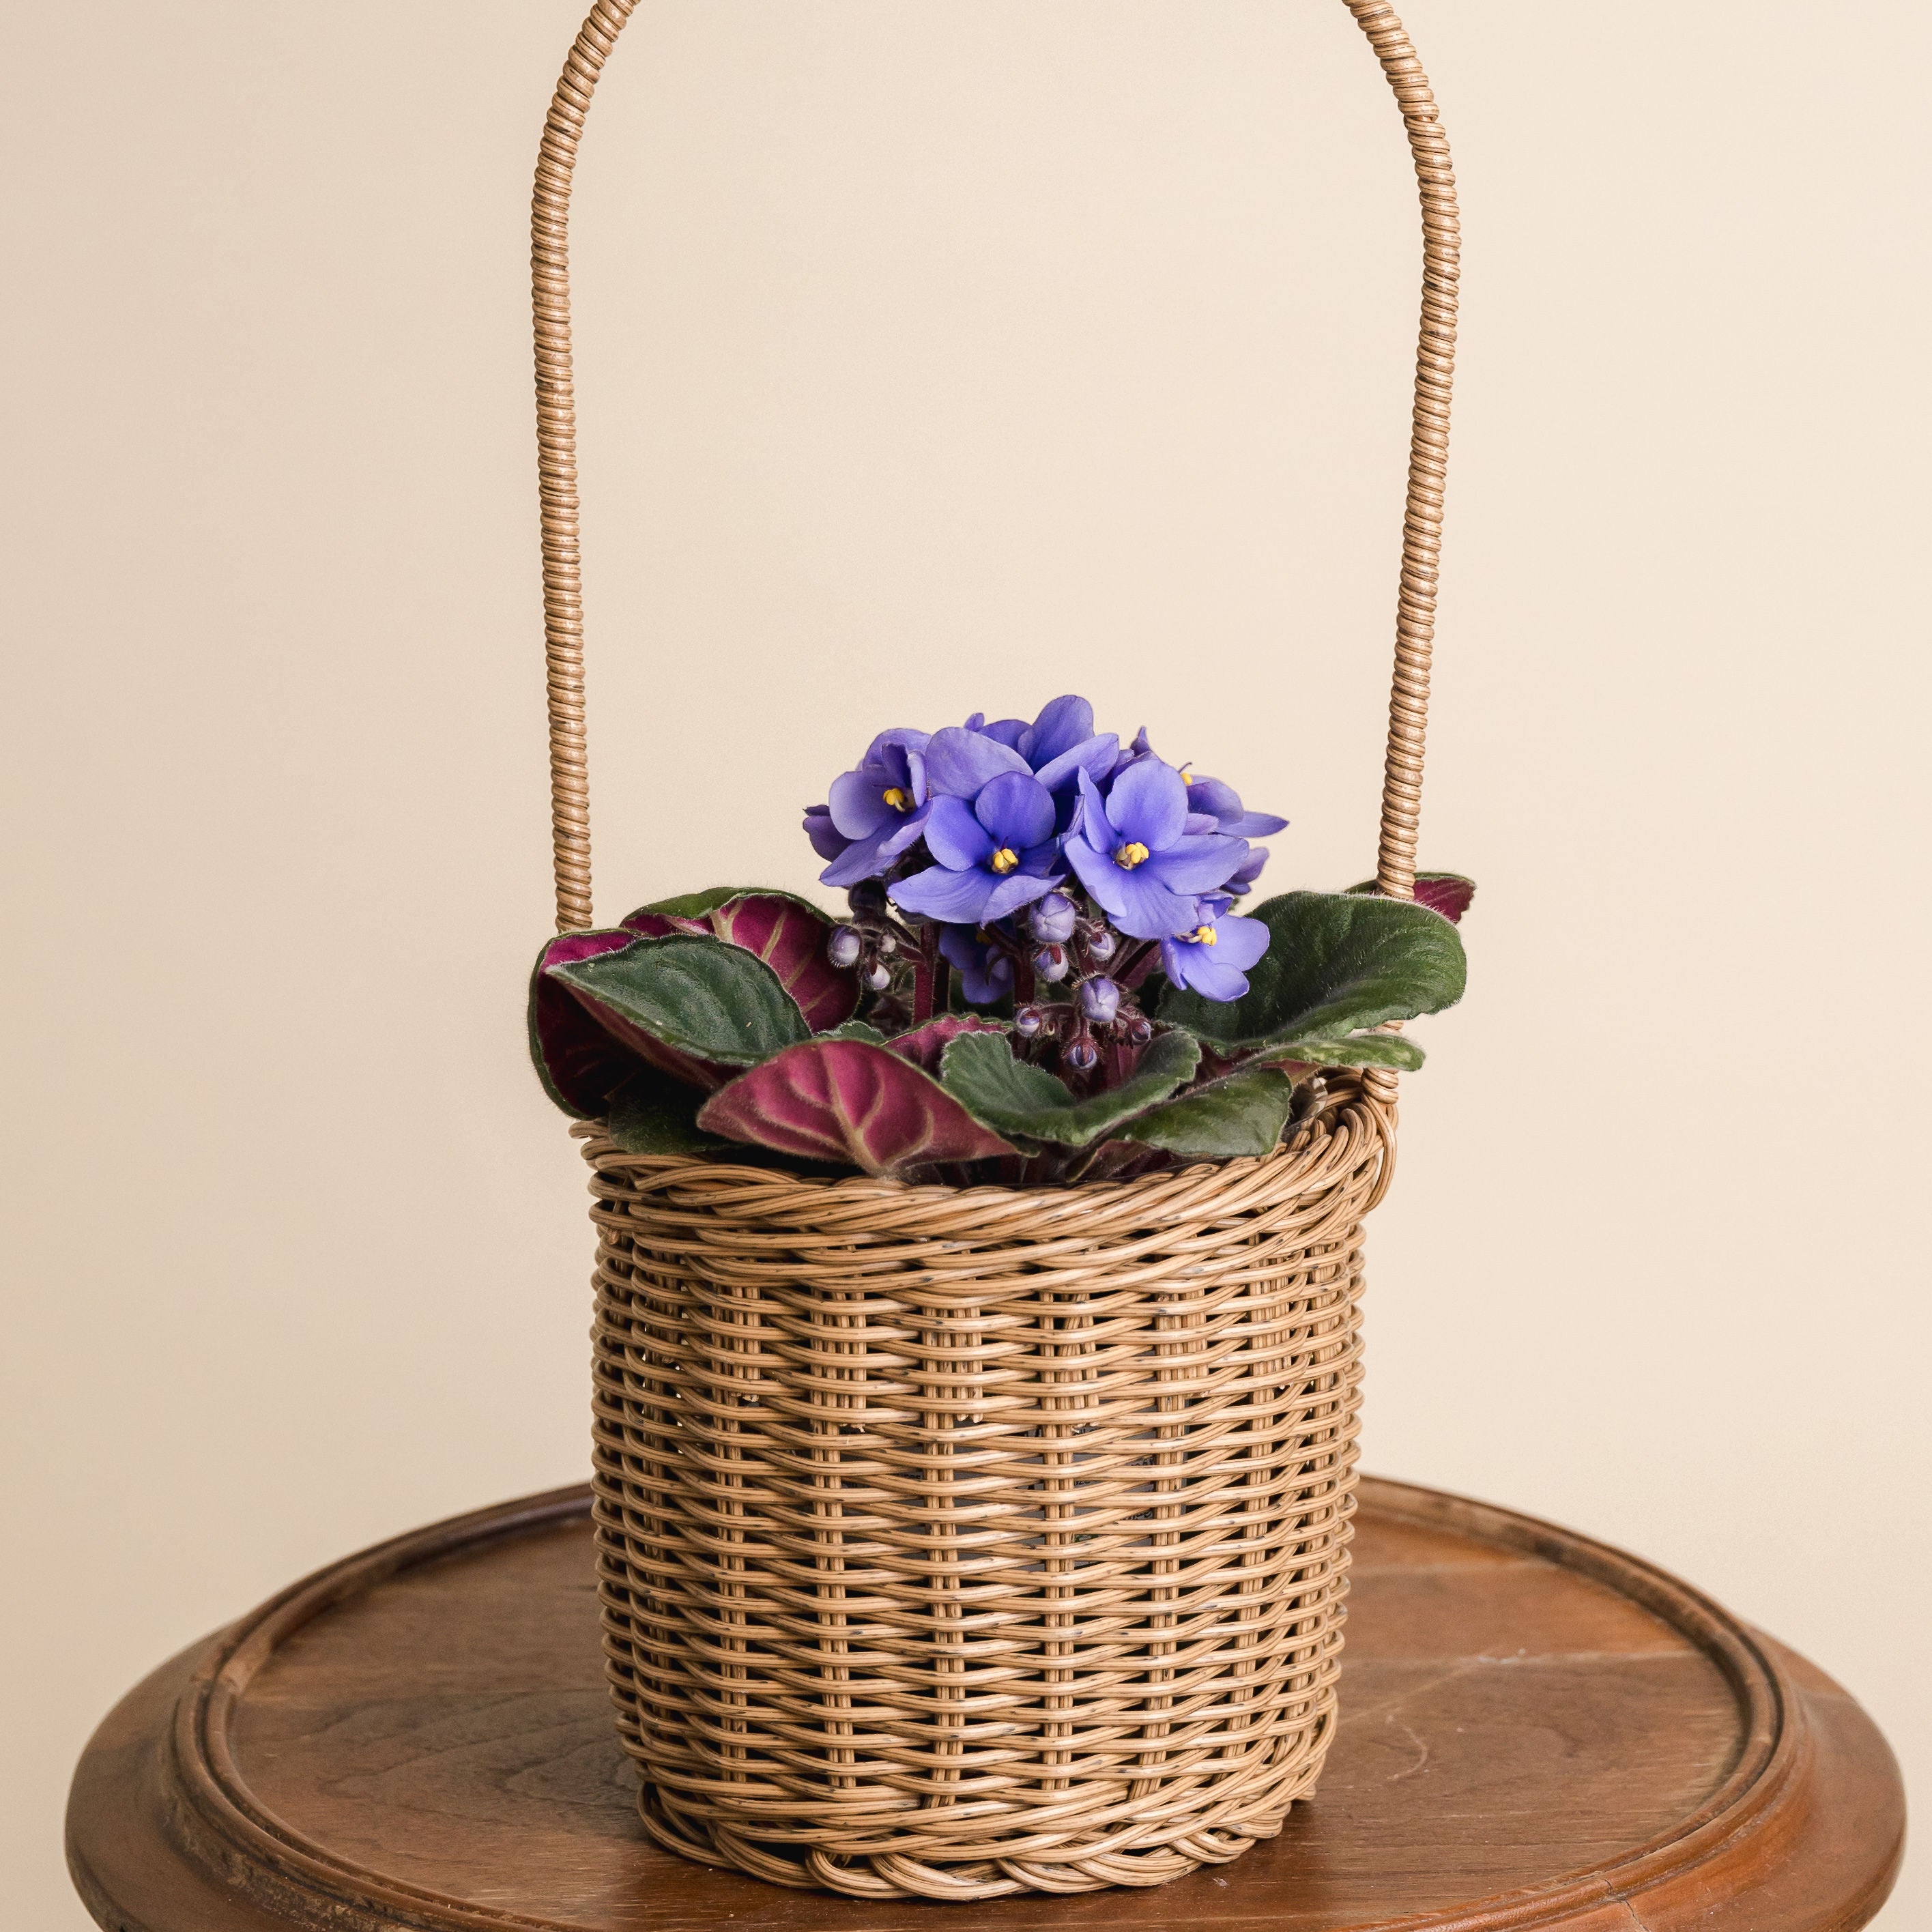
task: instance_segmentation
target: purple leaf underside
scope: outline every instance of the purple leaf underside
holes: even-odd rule
[[[886,1042],[890,1050],[913,1062],[925,1072],[937,1078],[945,1047],[953,1039],[967,1033],[1010,1031],[1006,1024],[970,1015],[940,1016],[913,1030],[898,1034]]]
[[[567,982],[552,978],[545,969],[616,950],[632,943],[634,934],[620,931],[569,933],[549,941],[540,957],[532,979],[530,1018],[533,1048],[547,1084],[569,1112],[586,1118],[602,1112],[608,1094],[634,1069],[633,1058],[573,997]]]
[[[707,934],[712,930],[704,920],[670,916],[643,909],[627,916],[620,923],[622,929],[634,937],[661,938],[674,932],[700,935]]]
[[[741,1070],[736,1066],[700,1060],[661,1042],[580,988],[548,970],[622,950],[640,938],[662,936],[627,922],[620,929],[563,934],[546,945],[533,975],[530,1018],[534,1047],[547,1083],[568,1111],[582,1118],[602,1115],[612,1091],[635,1072],[640,1058],[673,1078],[710,1093],[724,1085]],[[709,928],[690,921],[665,922],[664,931],[690,929],[707,937]]]
[[[728,901],[706,916],[716,935],[754,953],[772,969],[814,1032],[829,1031],[854,1016],[862,989],[856,969],[834,968],[826,955],[831,922],[814,909],[793,899],[772,894],[746,893]]]
[[[1417,877],[1414,892],[1416,901],[1428,907],[1456,924],[1472,902],[1475,891],[1474,882],[1467,878],[1452,874],[1422,874]]]
[[[855,1166],[872,1174],[892,1174],[938,1163],[972,1162],[1013,1153],[1010,1144],[979,1124],[951,1095],[909,1060],[886,1048],[861,1041],[820,1040],[791,1046],[736,1078],[709,1100],[698,1118],[702,1130],[814,1160]]]
[[[1456,925],[1468,909],[1476,892],[1475,881],[1465,876],[1450,873],[1417,873],[1414,888],[1414,900]],[[1372,879],[1348,889],[1351,896],[1373,896],[1378,892],[1376,881]]]

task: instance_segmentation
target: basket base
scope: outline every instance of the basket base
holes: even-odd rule
[[[1118,1887],[1155,1887],[1186,1876],[1204,1866],[1231,1863],[1258,1841],[1278,1835],[1293,1802],[1312,1797],[1334,1725],[1333,1705],[1317,1722],[1300,1773],[1288,1785],[1270,1823],[1246,1816],[1240,1827],[1201,1828],[1183,1838],[1142,1846],[1118,1840],[1082,1856],[934,1864],[899,1855],[852,1858],[810,1846],[776,1845],[749,1840],[692,1816],[646,1780],[639,1789],[637,1809],[646,1830],[659,1846],[698,1864],[738,1870],[769,1883],[855,1898],[970,1902],[1030,1892],[1075,1894]]]

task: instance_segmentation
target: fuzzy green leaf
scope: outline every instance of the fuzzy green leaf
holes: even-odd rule
[[[1198,1044],[1184,1032],[1159,1034],[1147,1047],[1134,1073],[1120,1086],[1078,1100],[1052,1072],[1014,1059],[1010,1040],[1002,1034],[975,1032],[961,1035],[946,1045],[942,1062],[942,1082],[978,1120],[1002,1134],[1079,1146],[1088,1144],[1172,1094],[1192,1072],[1199,1059]]]
[[[1269,1046],[1252,1059],[1270,1064],[1295,1063],[1316,1066],[1383,1066],[1412,1072],[1424,1064],[1424,1052],[1419,1045],[1404,1035],[1370,1033],[1341,1039],[1303,1040]]]
[[[660,938],[676,932],[717,937],[751,952],[772,968],[814,1032],[830,1030],[851,1018],[860,1000],[861,988],[856,970],[831,965],[826,945],[835,922],[805,900],[782,892],[755,890],[736,892],[721,898],[716,889],[638,910],[626,916],[622,926],[643,937]],[[704,910],[686,914],[666,910],[670,906]]]
[[[610,1095],[608,1124],[610,1136],[622,1149],[633,1154],[686,1155],[718,1150],[729,1144],[700,1130],[696,1124],[698,1112],[706,1098],[706,1094],[651,1070],[635,1075]]]
[[[654,914],[669,917],[699,920],[733,898],[754,896],[788,899],[813,913],[823,922],[828,917],[822,910],[797,896],[774,888],[721,886],[668,898],[638,908],[638,914]]]
[[[1117,1130],[1118,1138],[1161,1148],[1184,1160],[1216,1160],[1266,1155],[1277,1144],[1288,1117],[1294,1088],[1291,1076],[1271,1066],[1252,1065],[1218,1082],[1163,1102]]]
[[[1272,936],[1268,951],[1248,974],[1250,991],[1237,1002],[1216,1002],[1170,988],[1161,999],[1160,1017],[1186,1028],[1225,1052],[1335,1040],[1391,1019],[1405,1019],[1446,1008],[1462,996],[1467,970],[1460,937],[1448,919],[1413,902],[1340,893],[1294,892],[1268,902],[1252,915],[1268,926]]]
[[[809,1036],[807,1022],[770,968],[751,952],[721,939],[690,934],[640,938],[628,947],[550,968],[594,1014],[602,1008],[682,1055],[728,1066],[752,1066]]]

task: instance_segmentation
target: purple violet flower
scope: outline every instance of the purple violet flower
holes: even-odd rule
[[[1198,920],[1192,931],[1163,938],[1161,947],[1162,968],[1173,986],[1216,1001],[1229,1001],[1242,998],[1250,990],[1245,970],[1256,964],[1266,950],[1270,938],[1269,928],[1257,920],[1225,916],[1232,902],[1223,894],[1204,897],[1197,902]]]
[[[1083,982],[1079,988],[1079,1003],[1082,1012],[1088,1021],[1099,1024],[1111,1022],[1117,1016],[1120,1000],[1120,989],[1117,982],[1108,977],[1093,977]]]
[[[1262,870],[1264,868],[1269,856],[1269,848],[1264,845],[1251,845],[1247,857],[1225,883],[1223,890],[1231,896],[1244,896],[1249,893]]]
[[[1096,778],[1111,772],[1119,742],[1115,734],[1096,734],[1093,706],[1085,698],[1070,694],[1055,698],[1044,706],[1033,724],[1022,732],[1014,748],[1051,792],[1072,786],[1076,770],[1083,770]]]
[[[1196,777],[1184,770],[1190,813],[1212,816],[1217,822],[1219,830],[1227,836],[1250,839],[1264,837],[1286,828],[1288,820],[1273,814],[1246,811],[1239,795],[1224,782],[1210,777]]]
[[[1070,968],[1070,962],[1065,947],[1058,944],[1048,944],[1038,947],[1031,956],[1031,963],[1037,980],[1048,984],[1057,983],[1066,977]]]
[[[1034,904],[1028,916],[1028,928],[1034,939],[1041,944],[1063,945],[1072,938],[1078,920],[1078,911],[1074,902],[1060,892],[1050,893]]]
[[[1134,739],[1118,753],[1110,776],[1117,778],[1135,763],[1154,756],[1148,738],[1146,728],[1143,725],[1138,728]]]
[[[1190,816],[1214,820],[1213,825],[1189,826],[1190,831],[1217,830],[1226,836],[1251,839],[1267,836],[1286,828],[1288,820],[1273,814],[1247,812],[1233,788],[1216,778],[1195,776],[1190,767],[1183,767],[1180,773],[1186,788]],[[1133,764],[1154,757],[1144,726],[1114,762],[1112,775],[1116,778]]]
[[[830,786],[828,805],[823,809],[832,833],[850,842],[820,875],[823,884],[846,886],[884,873],[893,860],[917,842],[923,830],[929,805],[926,754],[930,741],[928,734],[898,728],[878,734],[856,767],[841,775]],[[828,856],[814,825],[821,808],[814,808],[807,813],[806,828],[820,855]]]
[[[1083,808],[1077,826],[1066,842],[1066,856],[1090,892],[1121,930],[1137,938],[1163,940],[1198,925],[1196,896],[1220,887],[1249,854],[1246,842],[1214,832],[1190,832],[1186,788],[1178,772],[1150,755],[1136,760],[1115,778],[1105,797],[1083,770],[1079,780]]]
[[[1070,694],[1050,700],[1030,726],[1021,719],[1003,719],[989,724],[976,712],[963,728],[950,728],[934,736],[939,761],[932,780],[933,790],[971,797],[993,774],[1004,770],[1030,772],[1055,796],[1059,805],[1058,831],[1065,832],[1076,810],[1077,776],[1083,770],[1097,781],[1108,777],[1114,766],[1119,744],[1116,734],[1094,733],[1093,708],[1088,700]],[[997,758],[984,749],[957,745],[955,734],[981,740],[1011,756]]]
[[[959,974],[962,991],[968,1004],[993,1005],[1013,988],[1014,970],[1011,958],[988,941],[982,929],[965,925],[946,925],[939,928],[938,944],[940,952]]]
[[[891,895],[902,911],[944,922],[985,926],[1048,893],[1065,874],[1054,838],[1055,812],[1052,795],[1031,773],[1003,770],[979,789],[972,802],[952,794],[934,796],[926,818],[923,836],[936,864],[892,886]],[[935,734],[929,772],[936,787],[941,768],[940,742],[952,733]],[[972,740],[1004,754],[992,740]]]
[[[854,842],[839,832],[832,823],[829,806],[821,805],[806,808],[802,828],[818,856],[828,861],[836,860]]]
[[[992,738],[1008,748],[1017,749],[1020,739],[1030,728],[1025,720],[1016,718],[987,722],[984,712],[976,712],[964,721],[964,730]]]

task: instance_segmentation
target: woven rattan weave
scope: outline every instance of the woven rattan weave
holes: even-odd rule
[[[625,1742],[644,1771],[646,1823],[670,1848],[789,1884],[956,1899],[1162,1882],[1270,1835],[1318,1774],[1334,1720],[1359,1393],[1362,1218],[1387,1174],[1390,1125],[1378,1102],[1354,1091],[1273,1157],[1076,1190],[928,1189],[626,1155],[591,1130],[598,1228],[596,1485],[606,1646]]]
[[[596,1416],[600,1583],[610,1676],[647,1828],[672,1850],[789,1885],[950,1900],[1160,1882],[1270,1836],[1317,1778],[1334,1724],[1357,1424],[1363,1220],[1393,1173],[1394,1076],[1379,1070],[1338,1081],[1271,1157],[1065,1190],[950,1189],[628,1154],[585,1126],[599,1226]],[[545,127],[533,211],[533,266],[555,866],[559,929],[592,924],[567,226],[574,158],[596,79],[637,0],[598,0],[570,54]],[[1425,268],[1377,880],[1385,894],[1412,896],[1454,337],[1458,228],[1449,156],[1425,76],[1384,0],[1348,0],[1401,104],[1421,190]]]

